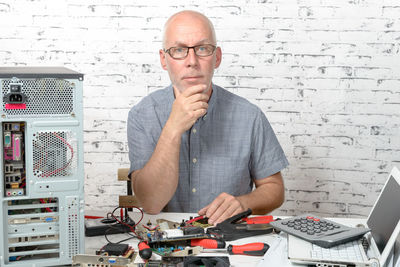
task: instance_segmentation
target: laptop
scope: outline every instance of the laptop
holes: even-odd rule
[[[291,262],[302,264],[310,264],[318,266],[334,267],[351,266],[370,266],[374,267],[383,266],[390,264],[393,247],[400,232],[400,171],[394,166],[387,180],[367,219],[367,227],[372,230],[365,235],[363,239],[347,243],[327,249],[319,247],[292,235],[288,235],[288,257]]]

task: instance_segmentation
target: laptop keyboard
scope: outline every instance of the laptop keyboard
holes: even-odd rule
[[[314,244],[312,245],[311,256],[313,259],[334,260],[343,260],[356,261],[360,262],[364,261],[363,258],[364,250],[360,246],[358,241],[353,241],[333,247],[329,248],[325,248],[318,246]]]

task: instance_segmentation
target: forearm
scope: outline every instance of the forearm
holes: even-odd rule
[[[245,209],[252,209],[253,214],[259,214],[259,215],[268,213],[282,205],[284,201],[284,187],[283,183],[281,179],[280,173],[273,175],[279,175],[280,179],[259,185],[257,188],[248,194],[237,197],[240,202]]]
[[[177,187],[179,176],[179,155],[181,139],[181,133],[175,130],[171,127],[167,123],[162,131],[155,149],[150,159],[142,169],[134,172],[132,179],[133,190],[140,204],[148,214],[159,213],[162,209],[169,201],[175,193]]]

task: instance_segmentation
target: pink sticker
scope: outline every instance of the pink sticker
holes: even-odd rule
[[[26,109],[26,105],[25,103],[19,104],[13,104],[7,103],[5,104],[5,108],[6,110],[21,109]]]

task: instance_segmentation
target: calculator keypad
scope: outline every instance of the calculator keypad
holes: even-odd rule
[[[370,230],[366,228],[356,228],[350,227],[310,214],[305,214],[294,217],[275,221],[270,223],[274,228],[288,233],[323,247],[328,248],[338,244],[354,240],[363,236],[363,235]]]
[[[317,217],[311,216],[305,216],[307,217],[302,217],[291,220],[286,221],[282,221],[282,225],[285,225],[290,228],[293,228],[294,230],[302,232],[308,235],[311,235],[323,233],[327,233],[332,230],[337,230],[342,227],[341,226],[332,222],[321,219]]]

